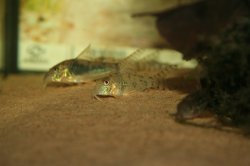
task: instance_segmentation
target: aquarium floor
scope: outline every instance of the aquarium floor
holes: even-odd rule
[[[250,139],[236,132],[229,130],[220,130],[213,128],[204,128],[195,126],[176,123],[170,114],[176,112],[176,104],[187,94],[177,91],[162,91],[152,90],[142,93],[134,94],[130,96],[119,98],[105,98],[102,102],[92,98],[91,90],[94,85],[85,85],[70,87],[52,87],[44,89],[42,86],[42,75],[12,75],[1,83],[0,102],[0,166],[19,165],[17,166],[38,165],[64,166],[73,165],[134,165],[138,166],[143,165],[193,165],[250,165]]]

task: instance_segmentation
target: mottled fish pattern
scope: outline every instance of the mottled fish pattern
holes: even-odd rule
[[[145,58],[152,58],[158,52],[148,55],[143,54],[143,51],[138,50],[127,58],[119,64],[119,71],[110,75],[110,76],[96,81],[96,86],[94,92],[94,96],[98,98],[100,96],[112,96],[114,97],[126,95],[134,91],[143,91],[150,88],[157,89],[164,89],[164,79],[171,77],[173,75],[181,74],[183,71],[178,69],[177,65],[172,65],[160,64],[154,61],[146,62]],[[142,61],[140,60],[144,60],[144,62]]]

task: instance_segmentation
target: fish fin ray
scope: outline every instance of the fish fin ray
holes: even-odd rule
[[[143,58],[143,56],[145,56],[144,52],[146,51],[142,49],[138,49],[136,50],[131,54],[123,60],[122,61],[119,65],[120,69],[121,74],[122,73],[130,71],[131,73],[135,68],[135,62]]]
[[[139,49],[135,51],[130,55],[126,58],[119,64],[120,68],[120,72],[122,73],[129,72],[133,72],[138,69],[138,66],[147,65],[148,65],[147,63],[151,60],[153,60],[159,53],[159,51],[148,52],[148,51],[143,49]]]
[[[75,58],[81,60],[86,60],[90,61],[94,59],[91,53],[91,44],[90,44]]]

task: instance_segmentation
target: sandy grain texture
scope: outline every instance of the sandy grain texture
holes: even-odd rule
[[[162,91],[152,90],[142,93],[134,94],[131,96],[120,98],[106,98],[101,102],[92,98],[91,90],[94,85],[86,85],[71,87],[48,88],[42,89],[42,75],[22,75],[24,76],[13,75],[3,82],[0,96],[0,165],[4,166],[19,165],[42,165],[64,166],[73,165],[134,165],[138,166],[143,165],[193,165],[250,165],[250,140],[247,138],[235,132],[226,132],[211,128],[205,128],[197,127],[176,123],[169,114],[176,112],[176,105],[187,94],[176,91]]]

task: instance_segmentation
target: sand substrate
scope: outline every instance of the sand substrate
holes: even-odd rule
[[[202,166],[219,165],[250,165],[250,139],[236,132],[186,125],[175,122],[171,114],[176,112],[176,106],[187,93],[174,90],[170,91],[151,90],[139,93],[135,93],[130,96],[118,98],[104,98],[102,102],[92,98],[93,84],[87,84],[79,86],[65,87],[55,87],[43,88],[42,83],[42,75],[11,75],[5,80],[1,81],[0,102],[0,166],[20,165],[23,166],[49,165],[53,166],[86,165],[133,165],[137,166],[144,165],[179,165]]]

